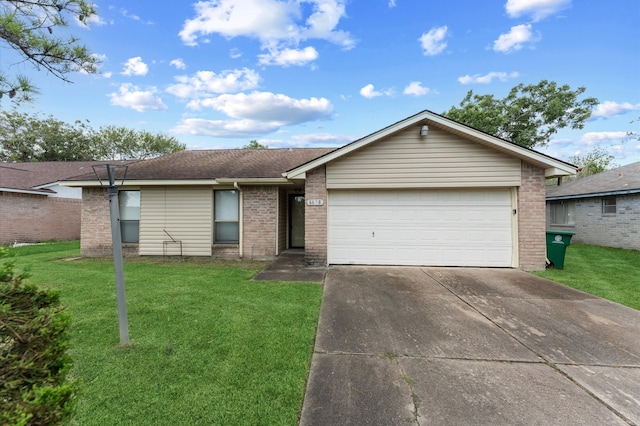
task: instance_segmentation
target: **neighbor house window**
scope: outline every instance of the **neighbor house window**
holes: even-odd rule
[[[615,215],[617,211],[616,206],[616,197],[607,197],[602,199],[602,214],[605,215]]]
[[[236,190],[216,190],[214,193],[214,211],[215,233],[215,243],[239,243],[239,192]]]
[[[575,225],[575,201],[561,201],[551,203],[551,223],[558,225]]]
[[[138,243],[139,241],[140,204],[140,191],[135,191],[125,190],[119,192],[120,222],[122,243]]]

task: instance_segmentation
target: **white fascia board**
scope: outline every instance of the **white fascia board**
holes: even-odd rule
[[[195,186],[218,185],[219,183],[215,179],[199,180],[135,180],[125,179],[123,186]],[[91,180],[89,181],[62,181],[58,184],[62,186],[79,187],[98,187],[102,186],[98,180]]]
[[[545,171],[545,178],[549,178],[563,176],[571,176],[576,174],[576,170],[572,170],[571,172],[567,172],[566,170],[557,168],[555,167],[551,167],[553,168],[546,168]]]
[[[531,162],[540,167],[545,169],[545,175],[551,176],[567,176],[576,174],[576,168],[559,160],[544,155],[496,137],[428,111],[424,111],[401,121],[396,123],[317,159],[283,174],[288,179],[304,178],[306,172],[356,150],[371,143],[386,137],[403,129],[419,123],[430,124],[437,124],[456,133],[462,134],[485,145],[507,152],[523,160]]]
[[[226,178],[222,179],[202,179],[180,180],[132,180],[126,179],[123,186],[215,186],[232,184],[236,182],[240,184],[269,185],[290,183],[286,178],[237,178],[239,179]],[[63,181],[59,182],[60,186],[79,187],[101,187],[100,182],[96,180],[88,181]]]
[[[37,195],[48,196],[48,195],[53,192],[48,192],[32,190],[27,190],[11,188],[0,187],[0,192],[20,193],[27,194]]]
[[[282,178],[239,178],[235,179],[231,178],[225,178],[217,179],[216,182],[220,184],[225,184],[234,183],[246,185],[250,184],[255,185],[269,185],[288,184],[292,183],[284,177]]]

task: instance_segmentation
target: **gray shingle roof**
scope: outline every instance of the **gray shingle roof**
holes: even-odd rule
[[[590,195],[618,194],[640,192],[640,162],[636,162],[628,165],[565,183],[559,186],[547,187],[546,195],[547,199],[560,198],[583,198]]]
[[[126,180],[192,180],[215,179],[272,178],[281,178],[283,172],[303,164],[334,150],[334,148],[292,148],[288,149],[237,149],[215,150],[186,150],[152,159],[130,164],[126,176]],[[96,180],[95,175],[91,173],[76,177],[68,180]]]
[[[79,175],[92,172],[91,165],[105,162],[60,162],[37,162],[15,163],[4,163],[0,162],[0,188],[6,188],[18,190],[26,190],[33,191],[37,187],[53,183]],[[38,190],[44,194],[52,192],[47,190]]]

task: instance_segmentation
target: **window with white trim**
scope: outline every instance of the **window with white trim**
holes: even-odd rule
[[[140,204],[140,191],[125,190],[119,192],[120,225],[122,242],[125,243],[138,243],[139,241]]]
[[[608,197],[602,198],[602,214],[605,215],[615,215],[617,212],[616,201],[616,197],[614,196],[612,197]]]
[[[215,235],[214,239],[215,243],[239,243],[239,192],[236,190],[214,190],[214,228]]]
[[[575,201],[558,201],[550,203],[551,224],[560,225],[575,225]]]

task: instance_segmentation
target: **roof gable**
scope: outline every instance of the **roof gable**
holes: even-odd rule
[[[462,137],[473,142],[478,143],[533,164],[544,169],[546,177],[575,175],[576,167],[570,164],[538,152],[488,134],[427,110],[426,110],[384,128],[323,156],[313,160],[306,164],[289,170],[282,175],[291,179],[304,177],[306,172],[379,141],[381,141],[398,132],[417,125],[434,126]],[[428,143],[428,136],[425,136],[425,143]]]
[[[571,181],[558,186],[547,187],[547,199],[578,198],[583,198],[589,196],[598,196],[631,193],[640,193],[640,161],[614,169]]]

